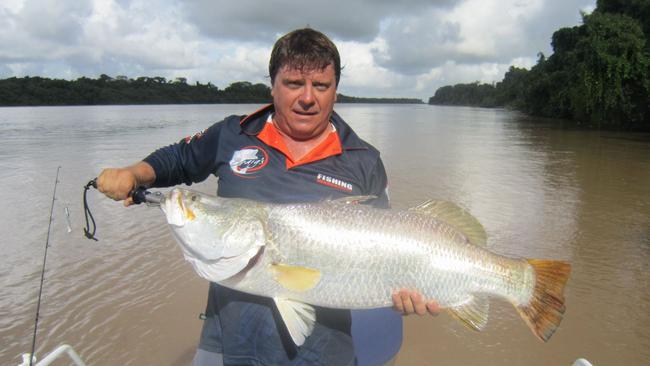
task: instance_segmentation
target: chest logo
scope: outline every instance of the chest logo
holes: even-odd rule
[[[236,175],[245,176],[253,175],[259,171],[267,165],[269,159],[268,154],[264,149],[258,146],[248,146],[234,152],[229,164],[231,169]]]
[[[352,184],[336,178],[331,177],[327,175],[318,173],[316,181],[321,184],[338,189],[344,191],[348,192],[352,192],[353,188]]]

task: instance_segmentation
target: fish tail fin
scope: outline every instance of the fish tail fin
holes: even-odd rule
[[[516,307],[521,316],[537,337],[545,342],[553,335],[562,319],[565,309],[563,292],[571,270],[570,264],[562,261],[530,259],[526,259],[533,268],[535,273],[535,283],[533,295],[527,304],[520,304]]]

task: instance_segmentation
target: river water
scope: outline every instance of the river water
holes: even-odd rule
[[[396,365],[568,365],[581,356],[598,365],[650,365],[650,136],[607,132],[579,131],[554,127],[550,122],[503,110],[415,105],[337,105],[337,111],[368,141],[380,149],[388,172],[392,204],[397,208],[407,208],[430,198],[450,200],[468,209],[485,225],[491,250],[507,255],[568,260],[574,268],[565,293],[567,312],[555,336],[546,345],[535,338],[511,306],[503,301],[492,300],[488,328],[479,334],[467,329],[445,313],[437,317],[406,317],[403,346]],[[37,341],[37,354],[42,356],[61,343],[71,343],[89,365],[189,365],[199,334],[207,286],[185,263],[158,210],[141,206],[127,209],[91,190],[88,197],[98,225],[97,242],[83,238],[82,186],[106,167],[130,165],[158,147],[199,131],[227,115],[251,113],[258,105],[176,105],[172,106],[123,106],[0,108],[0,203],[0,365],[19,364],[21,353],[30,351],[56,167],[61,166],[48,253]],[[204,192],[215,192],[216,180],[212,179],[193,187]]]

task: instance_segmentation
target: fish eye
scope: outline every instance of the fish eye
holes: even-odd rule
[[[197,197],[197,196],[193,194],[193,196],[192,194],[190,198],[191,200],[192,201],[196,201]]]

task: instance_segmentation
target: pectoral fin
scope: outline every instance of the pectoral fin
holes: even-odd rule
[[[486,326],[488,320],[489,304],[488,296],[478,295],[472,297],[467,303],[451,308],[447,309],[453,316],[463,322],[463,324],[473,330],[480,331]]]
[[[285,288],[292,291],[301,292],[311,289],[320,281],[321,275],[320,271],[314,269],[298,266],[294,266],[282,264],[272,264],[271,269],[275,280]]]
[[[312,306],[300,302],[287,299],[274,298],[275,303],[293,341],[297,346],[301,346],[305,341],[305,340],[313,331],[316,318],[315,310]]]

